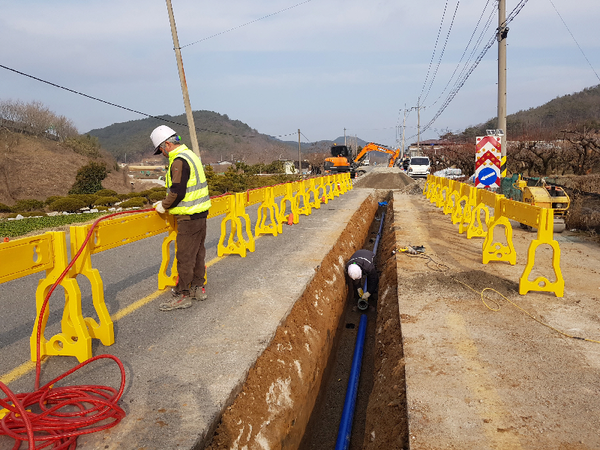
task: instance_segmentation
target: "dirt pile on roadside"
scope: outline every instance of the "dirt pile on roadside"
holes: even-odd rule
[[[396,168],[375,168],[367,174],[357,179],[354,184],[354,188],[366,188],[379,189],[394,190],[403,189],[410,185],[414,184],[414,180],[409,177]]]

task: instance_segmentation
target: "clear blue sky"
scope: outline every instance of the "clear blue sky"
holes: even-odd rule
[[[211,110],[244,122],[263,133],[294,141],[300,128],[306,140],[334,139],[343,134],[394,146],[402,120],[401,108],[416,106],[421,96],[421,123],[423,127],[435,116],[453,88],[457,75],[445,90],[456,68],[459,75],[471,50],[471,44],[462,65],[458,65],[482,12],[484,18],[474,38],[474,42],[488,17],[494,18],[471,62],[478,56],[483,45],[492,37],[497,24],[496,1],[474,0],[461,0],[446,44],[446,38],[458,0],[397,1],[385,0],[219,0],[172,0],[193,110]],[[60,85],[151,115],[184,113],[183,103],[165,2],[161,0],[52,0],[0,1],[0,64]],[[508,38],[508,114],[540,105],[552,99],[599,84],[600,62],[600,0],[529,0],[511,23]],[[81,97],[0,68],[0,100],[40,101],[56,113],[71,118],[80,132],[145,117]],[[496,116],[497,46],[493,45],[446,109],[421,137],[436,138],[444,130],[458,131]],[[407,117],[407,138],[416,134],[417,117],[414,111]],[[583,55],[553,7],[553,2],[589,61]],[[519,0],[507,0],[507,15],[517,6]],[[445,20],[439,33],[445,5]]]

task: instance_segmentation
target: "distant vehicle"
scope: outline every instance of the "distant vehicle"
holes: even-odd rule
[[[421,177],[427,177],[430,171],[430,162],[428,157],[424,156],[415,156],[411,157],[407,173],[409,176],[414,178]]]
[[[366,160],[364,160],[362,164],[364,166],[369,166],[370,162],[368,159]]]

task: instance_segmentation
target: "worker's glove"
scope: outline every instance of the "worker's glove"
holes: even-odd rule
[[[153,204],[153,208],[160,214],[165,214],[166,212],[166,211],[162,203],[162,201],[159,201]]]
[[[362,299],[366,301],[370,296],[371,294],[368,292],[364,292],[362,295]]]

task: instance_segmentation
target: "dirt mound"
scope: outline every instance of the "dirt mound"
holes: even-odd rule
[[[370,172],[362,176],[355,181],[354,187],[359,188],[385,189],[390,190],[394,190],[403,189],[415,183],[413,180],[397,168],[373,168]]]

